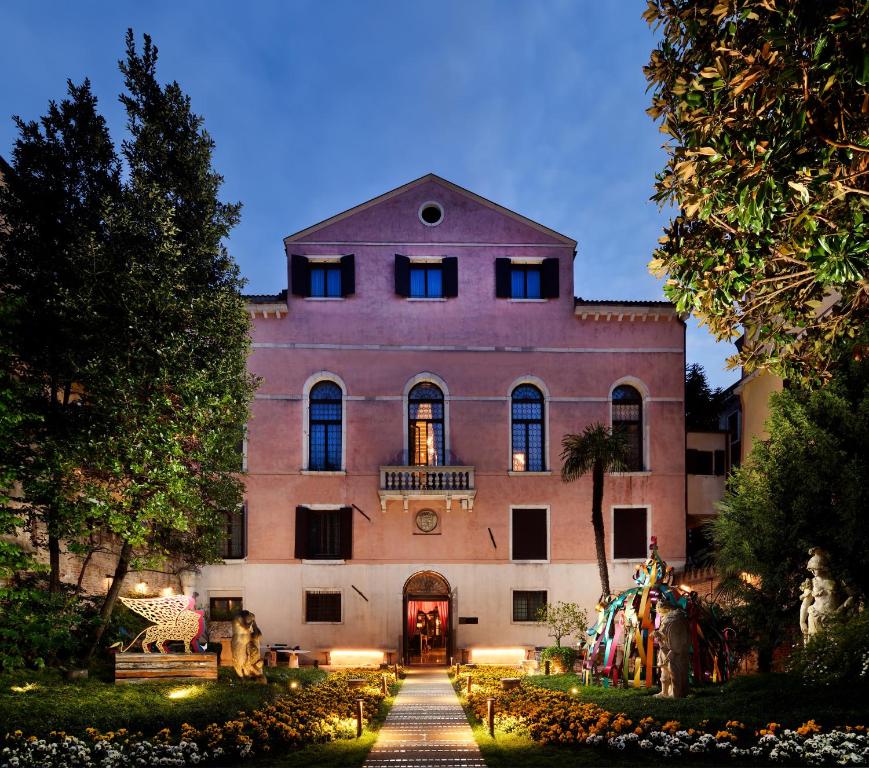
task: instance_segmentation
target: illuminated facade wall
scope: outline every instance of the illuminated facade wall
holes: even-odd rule
[[[441,573],[450,585],[454,648],[549,644],[544,630],[526,618],[539,599],[576,601],[591,610],[600,592],[590,520],[591,479],[561,483],[561,437],[597,421],[611,423],[614,397],[629,396],[614,409],[638,442],[636,471],[607,476],[604,504],[613,589],[625,586],[650,534],[657,535],[662,555],[677,567],[685,558],[685,438],[683,410],[684,326],[668,303],[574,300],[574,293],[601,295],[607,286],[573,286],[574,241],[433,176],[428,176],[287,238],[289,293],[249,298],[254,324],[250,370],[262,379],[248,427],[245,557],[204,569],[196,589],[205,608],[212,597],[240,595],[263,629],[265,643],[284,642],[314,650],[334,648],[401,648],[403,625],[403,585],[421,569]],[[435,478],[406,467],[415,459],[429,461]],[[406,489],[416,479],[437,488]]]

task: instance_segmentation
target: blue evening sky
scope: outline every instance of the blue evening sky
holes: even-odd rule
[[[662,135],[644,112],[649,101],[642,69],[655,39],[640,15],[646,3],[611,0],[447,0],[436,2],[338,0],[230,2],[220,0],[41,2],[0,4],[0,154],[7,157],[16,134],[10,115],[33,119],[44,113],[48,100],[64,97],[66,79],[90,78],[118,144],[124,133],[124,116],[116,97],[123,85],[115,62],[122,56],[125,28],[152,35],[160,51],[159,76],[179,81],[216,142],[215,166],[225,176],[224,198],[243,201],[242,222],[228,244],[253,292],[275,292],[287,286],[282,237],[431,171],[578,240],[575,293],[587,298],[661,299],[661,284],[645,271],[666,216],[650,200],[655,172],[663,166]],[[692,320],[688,332],[688,360],[704,364],[712,384],[726,386],[737,377],[722,364],[733,348],[716,342]]]

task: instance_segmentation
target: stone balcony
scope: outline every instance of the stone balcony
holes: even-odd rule
[[[410,499],[431,500],[443,500],[446,504],[446,509],[450,510],[453,501],[460,502],[462,509],[472,509],[476,494],[475,481],[475,468],[471,466],[436,466],[391,465],[380,467],[379,495],[382,509],[385,513],[388,500],[402,500],[406,512]]]

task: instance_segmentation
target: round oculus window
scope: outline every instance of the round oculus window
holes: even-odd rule
[[[438,516],[433,510],[425,509],[417,512],[415,521],[418,529],[425,533],[429,533],[435,529],[438,523]]]
[[[421,222],[427,226],[436,226],[442,222],[444,213],[442,206],[438,203],[431,201],[422,204],[419,209],[418,214]]]

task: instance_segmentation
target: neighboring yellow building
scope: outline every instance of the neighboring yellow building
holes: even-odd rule
[[[739,442],[741,450],[739,464],[749,455],[755,440],[765,440],[770,437],[765,425],[769,416],[769,398],[771,393],[783,391],[783,379],[767,371],[756,371],[738,381],[733,393],[739,397],[740,409]]]

